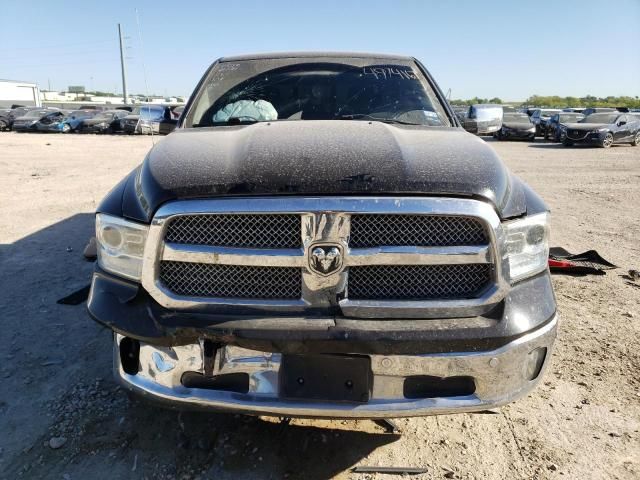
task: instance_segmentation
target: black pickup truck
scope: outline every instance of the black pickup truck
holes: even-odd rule
[[[208,69],[190,99],[174,133],[156,144],[141,164],[108,193],[96,213],[97,262],[88,303],[89,315],[114,332],[114,375],[129,390],[170,405],[290,417],[379,418],[473,411],[503,405],[527,393],[540,379],[549,361],[557,326],[556,304],[548,270],[548,210],[541,198],[509,171],[487,143],[464,131],[429,72],[415,58],[372,54],[294,53],[221,58]]]

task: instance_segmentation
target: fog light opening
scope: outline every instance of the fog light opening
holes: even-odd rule
[[[140,344],[137,340],[126,337],[120,341],[119,347],[120,361],[124,372],[130,375],[136,375],[139,371],[139,362]]]
[[[543,367],[546,357],[547,351],[547,347],[540,347],[531,351],[528,355],[528,359],[526,371],[526,378],[529,380],[535,380],[539,375]]]

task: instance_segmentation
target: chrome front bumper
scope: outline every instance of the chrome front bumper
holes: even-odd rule
[[[126,374],[121,363],[118,345],[124,337],[116,333],[114,345],[114,368],[116,377],[125,388],[150,399],[160,401],[174,407],[207,409],[240,413],[289,417],[373,418],[421,416],[476,411],[504,405],[528,393],[542,377],[551,357],[551,349],[556,336],[557,321],[555,317],[543,326],[498,349],[489,351],[415,355],[370,355],[373,375],[373,387],[370,400],[365,403],[352,403],[286,399],[279,396],[279,373],[281,354],[260,352],[227,345],[218,351],[212,366],[214,375],[246,372],[249,376],[249,390],[247,394],[226,391],[184,387],[181,381],[184,372],[204,372],[205,363],[201,344],[172,347],[158,347],[140,343],[139,372],[134,375]],[[474,394],[462,396],[410,399],[403,397],[404,378],[416,375],[426,375],[439,377],[472,376],[476,386]],[[530,352],[538,348],[546,348],[546,354],[542,368],[534,379],[528,380],[532,359]]]

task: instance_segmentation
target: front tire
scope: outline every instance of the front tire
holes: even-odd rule
[[[640,145],[640,131],[638,131],[635,136],[632,142],[631,143],[632,146],[636,146]]]
[[[605,134],[605,135],[601,142],[601,146],[604,148],[610,148],[613,144],[614,141],[613,134],[609,132]]]
[[[8,124],[7,124],[5,120],[0,120],[0,131],[9,130]]]
[[[63,124],[62,129],[62,133],[69,133],[71,130],[71,128],[69,124]]]

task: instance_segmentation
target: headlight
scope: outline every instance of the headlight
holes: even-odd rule
[[[528,132],[535,132],[535,127],[532,127],[526,130]]]
[[[548,256],[549,250],[548,241],[549,233],[547,213],[543,213],[504,223],[503,228],[505,249],[502,257],[508,260],[511,282],[515,282],[538,273],[546,269],[548,264]]]
[[[605,128],[599,128],[591,131],[590,133],[600,133],[605,132],[609,129]]]
[[[140,280],[142,268],[144,248],[148,232],[148,226],[105,214],[96,214],[96,237],[98,264],[103,270],[134,280]]]

